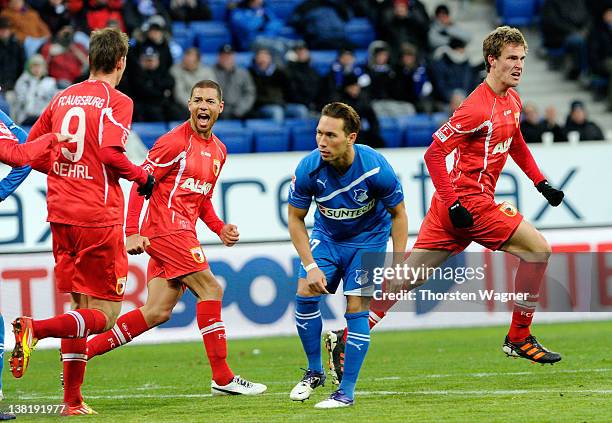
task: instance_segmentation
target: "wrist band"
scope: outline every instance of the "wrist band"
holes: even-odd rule
[[[317,266],[316,262],[314,262],[306,266],[304,266],[305,271],[307,271],[307,272],[315,268],[318,268],[318,264]]]

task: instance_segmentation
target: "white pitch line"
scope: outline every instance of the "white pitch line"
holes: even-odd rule
[[[443,396],[493,396],[516,395],[528,395],[537,393],[548,394],[593,394],[612,395],[612,390],[601,389],[574,389],[570,390],[558,389],[538,389],[528,390],[434,390],[428,391],[424,390],[418,391],[357,391],[356,395],[360,397],[375,396],[420,395]],[[191,398],[207,398],[212,397],[212,394],[125,394],[123,395],[86,395],[87,400],[104,399],[168,399]],[[18,398],[22,401],[35,400],[62,400],[59,395],[26,395]],[[288,396],[287,392],[281,393],[269,393],[263,395],[265,396]]]

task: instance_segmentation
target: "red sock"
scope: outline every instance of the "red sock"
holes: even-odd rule
[[[386,314],[386,312],[370,310],[369,315],[368,321],[370,330],[384,318]],[[345,327],[343,335],[343,339],[345,343],[346,341],[347,335],[348,331],[349,330]]]
[[[98,355],[101,355],[124,344],[131,342],[134,338],[148,330],[149,328],[140,309],[136,309],[119,317],[114,327],[107,331],[94,337],[87,342],[87,350],[88,360]]]
[[[537,304],[540,288],[547,265],[547,262],[528,262],[521,259],[515,278],[515,293],[527,293],[527,299],[523,301],[514,301],[512,320],[508,336],[510,341],[516,343],[523,342],[526,337],[530,335],[530,327]]]
[[[84,401],[81,392],[81,386],[83,383],[87,361],[86,348],[87,343],[85,338],[78,338],[74,339],[61,339],[61,348],[63,367],[64,393],[64,402],[69,406],[75,406]]]
[[[107,321],[106,315],[99,310],[93,309],[79,309],[44,320],[33,320],[33,329],[34,335],[37,339],[41,339],[49,337],[60,338],[86,338],[91,334],[96,334],[103,331]]]
[[[227,353],[226,336],[224,324],[221,318],[221,311],[222,305],[221,301],[215,300],[208,300],[197,303],[197,307],[196,305],[198,326],[203,337],[206,351],[211,367],[213,380],[220,386],[226,385],[231,382],[234,376],[226,361]]]

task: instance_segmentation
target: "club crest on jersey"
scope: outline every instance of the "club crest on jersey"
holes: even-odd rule
[[[516,128],[518,128],[520,124],[520,112],[515,112],[514,115]]]
[[[127,277],[122,277],[117,279],[116,290],[117,295],[122,295],[124,294],[127,282]]]
[[[451,137],[454,132],[453,128],[451,127],[449,123],[446,123],[435,132],[435,136],[442,142],[444,142],[449,138]]]
[[[201,246],[197,246],[199,247],[194,247],[190,249],[191,254],[193,258],[196,263],[201,264],[205,262],[206,258],[202,250]]]
[[[367,270],[363,270],[357,269],[356,272],[355,282],[361,286],[368,284],[369,280],[368,276],[368,272]]]
[[[506,140],[495,145],[495,146],[492,153],[493,155],[501,153],[506,153],[509,149],[512,141],[512,137],[511,137]]]
[[[214,159],[213,162],[213,172],[215,176],[216,177],[217,177],[220,171],[221,163],[220,165],[220,160],[216,159]]]
[[[199,180],[194,180],[194,178],[187,178],[181,186],[181,188],[205,195],[209,193],[212,188],[212,184],[205,182],[203,183]]]
[[[357,202],[361,203],[365,202],[368,198],[367,190],[358,188],[354,190],[354,198]]]
[[[502,202],[499,208],[500,212],[501,211],[509,217],[514,217],[517,215],[518,211],[516,207],[510,203],[505,201],[503,202]]]

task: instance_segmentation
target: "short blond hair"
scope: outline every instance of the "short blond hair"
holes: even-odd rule
[[[486,37],[483,42],[483,53],[487,74],[490,70],[490,65],[488,61],[488,57],[491,56],[499,58],[504,47],[508,45],[516,45],[523,46],[526,54],[528,50],[528,44],[520,30],[507,26],[503,26],[497,28]]]

